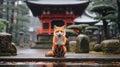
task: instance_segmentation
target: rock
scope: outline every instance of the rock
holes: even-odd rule
[[[105,40],[101,42],[101,49],[104,51],[102,52],[109,53],[120,54],[120,44],[119,40]]]
[[[70,41],[69,44],[69,48],[70,52],[75,52],[76,46],[76,41]]]
[[[16,44],[15,43],[11,43],[10,49],[10,53],[13,55],[17,55],[17,51]]]
[[[78,36],[76,41],[77,43],[76,44],[76,48],[75,52],[78,53],[89,53],[89,37],[87,35],[81,34],[79,35]]]
[[[12,41],[12,35],[7,33],[0,33],[0,56],[6,56],[17,55],[17,50],[15,44],[11,43]]]
[[[99,51],[97,52],[102,51],[101,46],[100,44],[96,44],[95,46],[94,44],[94,51]]]
[[[89,46],[90,51],[94,51],[94,46],[98,43],[96,42],[91,42],[90,41]]]
[[[11,35],[7,33],[0,33],[0,51],[3,52],[8,52],[9,48],[10,48],[12,39],[12,35]]]

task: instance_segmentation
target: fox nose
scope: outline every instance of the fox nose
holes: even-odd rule
[[[58,37],[59,37],[63,36],[59,34]]]

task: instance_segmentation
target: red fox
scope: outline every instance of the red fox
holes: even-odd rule
[[[46,55],[48,57],[64,57],[65,54],[67,50],[66,49],[66,45],[65,47],[66,41],[66,33],[65,28],[63,25],[62,27],[54,26],[54,30],[53,41],[52,50],[47,52]]]

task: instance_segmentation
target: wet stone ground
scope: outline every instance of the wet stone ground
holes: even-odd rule
[[[0,67],[120,67],[120,54],[114,55],[116,54],[109,54],[97,53],[99,54],[93,53],[75,53],[67,52],[64,58],[59,58],[49,57],[45,57],[45,53],[50,50],[48,49],[29,49],[21,48],[23,49],[18,49],[18,51],[17,56],[0,56]],[[55,60],[53,61],[50,60]],[[60,61],[61,60],[63,61]]]
[[[57,59],[53,57],[45,57],[45,53],[50,50],[48,49],[27,49],[29,48],[25,49],[27,48],[21,48],[23,49],[18,49],[17,56],[0,56],[0,59],[12,59],[10,58],[15,59],[20,59],[18,58],[25,59],[29,59],[27,58],[32,59],[30,58],[34,59],[38,59],[36,58],[41,59]],[[74,58],[79,59],[120,59],[120,54],[111,54],[97,53],[79,53],[67,52],[64,58],[64,59],[76,59]],[[63,58],[59,58],[62,59],[63,59]]]
[[[20,66],[25,67],[120,67],[120,62],[104,63],[100,63],[92,61],[88,61],[90,62],[0,62],[0,67],[4,67],[2,66],[9,67],[22,67]]]

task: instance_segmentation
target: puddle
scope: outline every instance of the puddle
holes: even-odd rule
[[[100,63],[92,61],[88,62],[0,62],[0,67],[120,67],[120,62],[116,62],[106,63]]]

